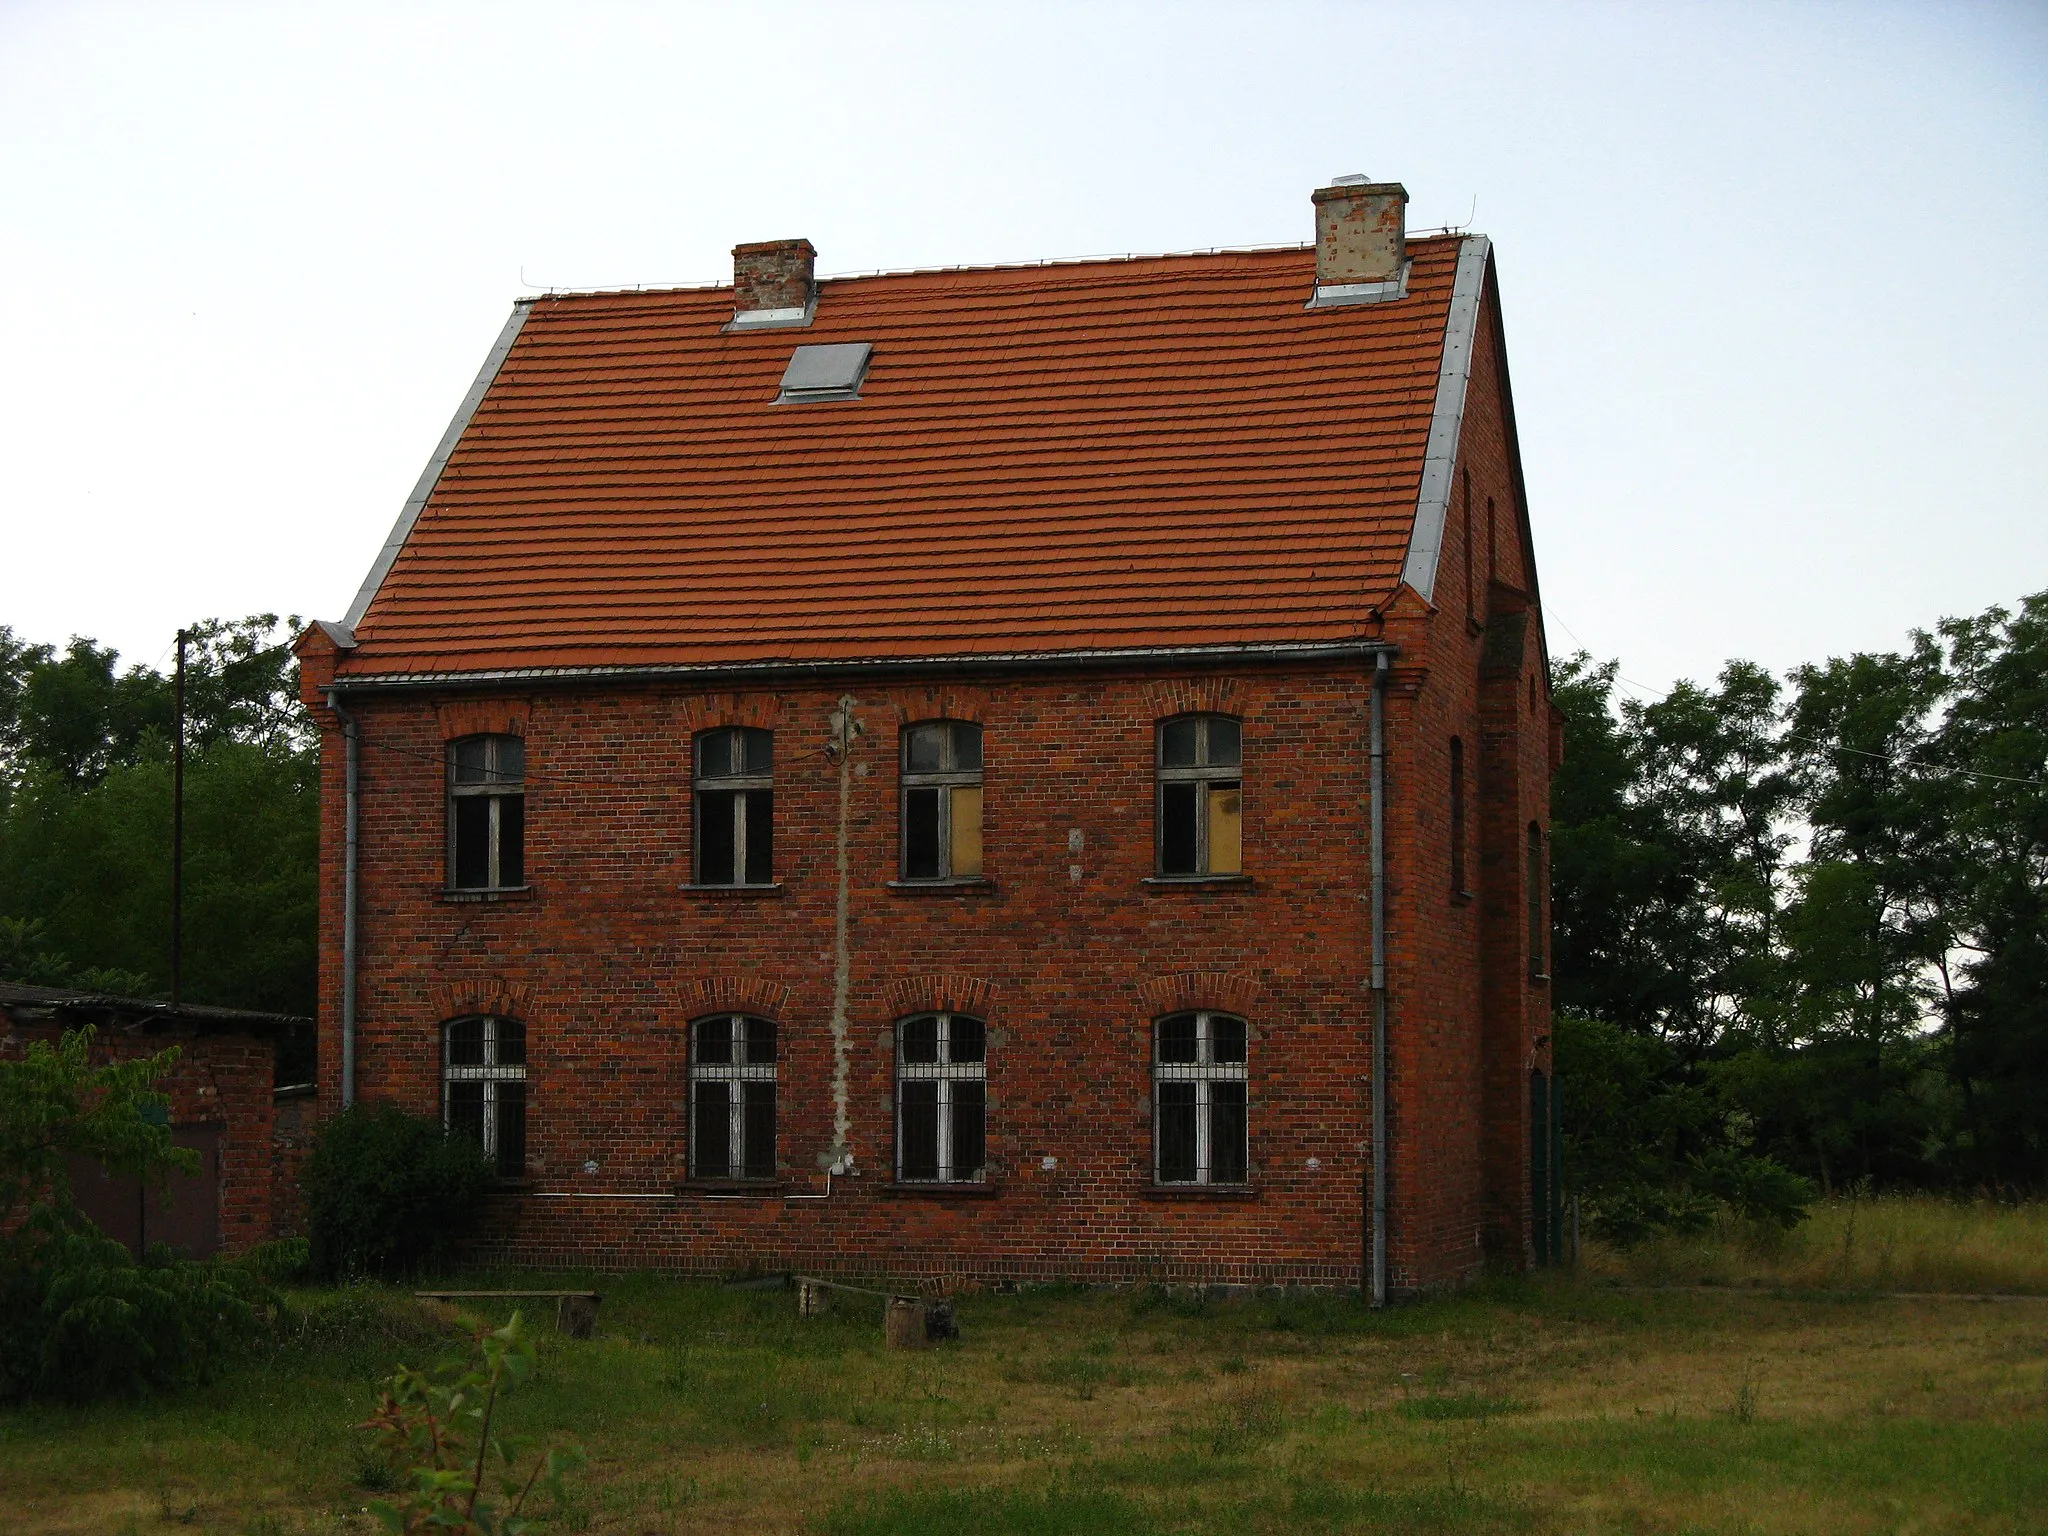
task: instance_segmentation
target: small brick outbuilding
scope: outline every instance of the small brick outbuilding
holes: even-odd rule
[[[1409,238],[1401,187],[1349,177],[1316,192],[1314,246],[817,279],[808,241],[739,246],[731,287],[553,295],[520,301],[344,622],[315,624],[299,641],[305,693],[325,729],[320,1103],[389,1098],[482,1139],[504,1174],[484,1248],[504,1261],[720,1271],[752,1266],[1002,1281],[1047,1278],[1362,1285],[1383,1298],[1542,1260],[1552,1240],[1546,879],[1548,782],[1559,752],[1490,241],[1468,233]]]

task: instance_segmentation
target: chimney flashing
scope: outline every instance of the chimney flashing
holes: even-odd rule
[[[1400,299],[1407,296],[1413,259],[1404,259],[1398,277],[1380,282],[1335,284],[1318,283],[1304,308],[1311,310],[1364,305]]]

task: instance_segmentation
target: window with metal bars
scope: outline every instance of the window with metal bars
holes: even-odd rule
[[[705,732],[697,738],[695,774],[696,828],[696,882],[703,885],[765,886],[773,883],[772,835],[773,813],[772,766],[772,733],[765,729],[737,727]]]
[[[450,887],[463,890],[516,888],[524,885],[524,746],[522,738],[506,735],[468,737],[451,743],[448,752],[448,866]]]
[[[1241,729],[1239,721],[1222,715],[1189,715],[1160,722],[1157,731],[1157,865],[1160,876],[1192,877],[1239,874],[1242,870],[1241,800]]]
[[[690,1172],[701,1179],[772,1179],[776,1173],[776,1024],[766,1019],[741,1015],[721,1015],[696,1021],[691,1028],[690,1093]]]
[[[513,1178],[523,1175],[525,1162],[527,1079],[526,1033],[524,1022],[495,1015],[457,1019],[444,1025],[444,1123],[450,1133],[478,1143],[496,1164],[500,1177]]]
[[[986,1179],[987,1079],[987,1029],[982,1021],[957,1014],[938,1013],[915,1016],[899,1023],[897,1031],[897,1179],[906,1182],[973,1183]]]
[[[908,881],[975,879],[982,874],[982,730],[968,722],[941,721],[909,726],[902,735],[902,878]]]
[[[1199,1011],[1162,1018],[1155,1026],[1155,1178],[1161,1184],[1242,1184],[1248,1181],[1248,1031],[1244,1020],[1220,1013]]]

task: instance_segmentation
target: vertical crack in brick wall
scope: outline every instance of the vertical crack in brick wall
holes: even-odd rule
[[[832,719],[832,743],[838,762],[838,812],[836,834],[836,886],[834,944],[834,984],[830,1026],[833,1046],[833,1086],[834,1140],[830,1155],[835,1169],[843,1173],[849,1168],[851,1158],[849,1091],[850,1057],[850,859],[849,826],[851,803],[852,746],[862,730],[853,712],[856,702],[850,695],[842,695]]]

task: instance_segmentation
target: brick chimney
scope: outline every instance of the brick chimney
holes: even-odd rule
[[[1406,260],[1405,210],[1409,196],[1399,183],[1375,183],[1362,176],[1344,176],[1313,192],[1316,221],[1316,275],[1318,289],[1398,282]]]
[[[741,244],[733,248],[735,325],[806,324],[816,300],[815,249],[806,238]]]

